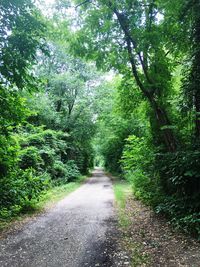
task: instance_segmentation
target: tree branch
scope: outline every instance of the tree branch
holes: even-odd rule
[[[142,58],[141,53],[137,51],[137,45],[135,41],[132,37],[129,31],[128,27],[127,20],[124,15],[119,12],[118,11],[109,0],[108,4],[109,8],[111,8],[116,16],[123,31],[125,35],[126,39],[129,39],[131,45],[132,42],[133,47],[136,52],[137,55],[139,59],[139,61],[141,65],[145,76],[148,83],[152,85],[153,85],[153,81],[150,78],[148,74],[147,69]],[[131,46],[130,47],[131,49]]]
[[[90,2],[90,0],[86,0],[84,1],[79,4],[75,6],[75,10],[76,9],[81,6],[85,4]]]
[[[128,52],[129,58],[131,64],[132,72],[137,84],[145,96],[150,100],[151,98],[150,94],[145,88],[138,74],[138,72],[136,68],[136,65],[134,57],[132,53],[131,43],[129,39],[127,38],[126,40]]]

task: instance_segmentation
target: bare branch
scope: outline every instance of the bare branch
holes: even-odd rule
[[[86,0],[82,2],[76,6],[75,5],[75,9],[76,9],[81,6],[85,4],[90,2],[90,0]]]

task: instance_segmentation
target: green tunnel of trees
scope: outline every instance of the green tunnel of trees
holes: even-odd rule
[[[2,0],[0,4],[0,218],[5,219],[27,210],[33,201],[37,201],[41,194],[51,186],[62,184],[76,179],[82,174],[86,174],[95,165],[103,166],[109,171],[122,177],[132,183],[135,195],[147,204],[152,206],[157,213],[164,214],[179,229],[196,236],[200,237],[200,11],[200,2],[196,0],[114,0],[97,0],[79,1],[57,0],[49,9],[31,0]]]

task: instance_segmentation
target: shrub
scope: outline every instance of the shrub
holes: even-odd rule
[[[76,161],[71,160],[69,161],[68,161],[65,165],[67,172],[68,181],[72,181],[78,179],[80,177],[80,173],[78,168],[75,162]]]
[[[54,150],[50,149],[50,148],[46,146],[42,148],[39,152],[41,158],[42,158],[44,165],[45,169],[52,168],[53,165],[55,160],[55,154]]]
[[[161,187],[159,182],[159,178],[157,177],[153,177],[151,178],[141,172],[141,170],[136,170],[133,172],[126,172],[125,178],[132,184],[133,188],[134,194],[138,199],[142,200],[145,204],[150,205],[153,207],[157,207],[158,204],[162,202],[163,198],[163,195]]]
[[[8,175],[9,171],[16,166],[17,159],[20,148],[17,138],[16,138],[13,136],[8,136],[6,137],[0,134],[0,178],[5,176]]]
[[[155,157],[153,149],[149,146],[148,141],[147,141],[143,138],[136,137],[135,135],[130,135],[126,140],[126,145],[125,145],[121,161],[124,170],[132,171],[139,170],[145,175],[148,173],[148,174],[153,173],[154,169],[154,167],[153,169]]]
[[[199,192],[200,186],[200,150],[189,150],[180,150],[175,153],[169,153],[161,154],[161,153],[157,155],[156,163],[156,167],[159,171],[161,179],[163,186],[166,190],[167,193],[172,194],[186,195],[191,196]]]
[[[67,182],[68,178],[67,174],[67,170],[64,164],[62,164],[64,163],[60,161],[56,161],[53,166],[52,171],[51,169],[51,174],[53,179],[61,179],[64,181],[62,182]]]
[[[29,146],[33,146],[40,147],[45,144],[45,140],[43,134],[41,133],[35,133],[37,134],[33,134],[29,135],[27,139],[26,138],[26,142],[27,142]]]
[[[0,203],[0,216],[4,217],[11,216],[15,215],[21,211],[26,207],[26,208],[31,205],[33,200],[37,201],[42,191],[46,190],[50,185],[50,180],[48,174],[44,173],[40,175],[36,175],[35,171],[32,169],[26,169],[25,171],[17,169],[13,172],[12,172],[7,176],[0,180],[0,196],[1,194]]]
[[[80,173],[77,166],[73,160],[71,160],[64,164],[60,161],[56,161],[51,172],[53,179],[56,179],[56,183],[64,183],[73,181],[79,178],[80,177]]]
[[[32,146],[24,149],[20,151],[19,162],[19,164],[20,168],[24,170],[29,168],[33,168],[37,170],[40,170],[42,165],[44,164],[39,152],[39,150],[35,147]]]
[[[124,149],[122,161],[125,175],[133,185],[135,196],[154,208],[157,213],[165,215],[175,227],[200,238],[200,202],[199,198],[200,178],[200,151],[192,149],[179,150],[175,153],[158,153],[154,154],[153,150],[149,148],[145,140],[131,135],[127,140],[127,144]]]

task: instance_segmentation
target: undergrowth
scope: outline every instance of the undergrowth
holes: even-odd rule
[[[121,228],[122,234],[122,243],[124,248],[129,251],[131,255],[130,256],[131,266],[134,267],[141,266],[147,262],[148,262],[148,255],[143,253],[142,252],[142,245],[138,242],[134,241],[132,238],[131,227],[133,214],[128,210],[127,206],[127,202],[130,197],[131,197],[133,192],[131,183],[130,183],[126,181],[118,179],[114,181],[114,190],[117,207],[118,212],[119,226]]]
[[[55,204],[58,201],[62,199],[72,192],[76,190],[84,181],[86,178],[86,176],[80,176],[76,181],[56,186],[53,186],[44,192],[41,193],[40,198],[36,200],[32,200],[27,203],[27,207],[22,210],[20,213],[18,209],[16,213],[12,213],[5,209],[1,209],[0,227],[0,231],[1,231],[8,227],[15,221],[20,221],[24,219],[25,217],[33,215],[42,212],[44,209],[49,208]]]

